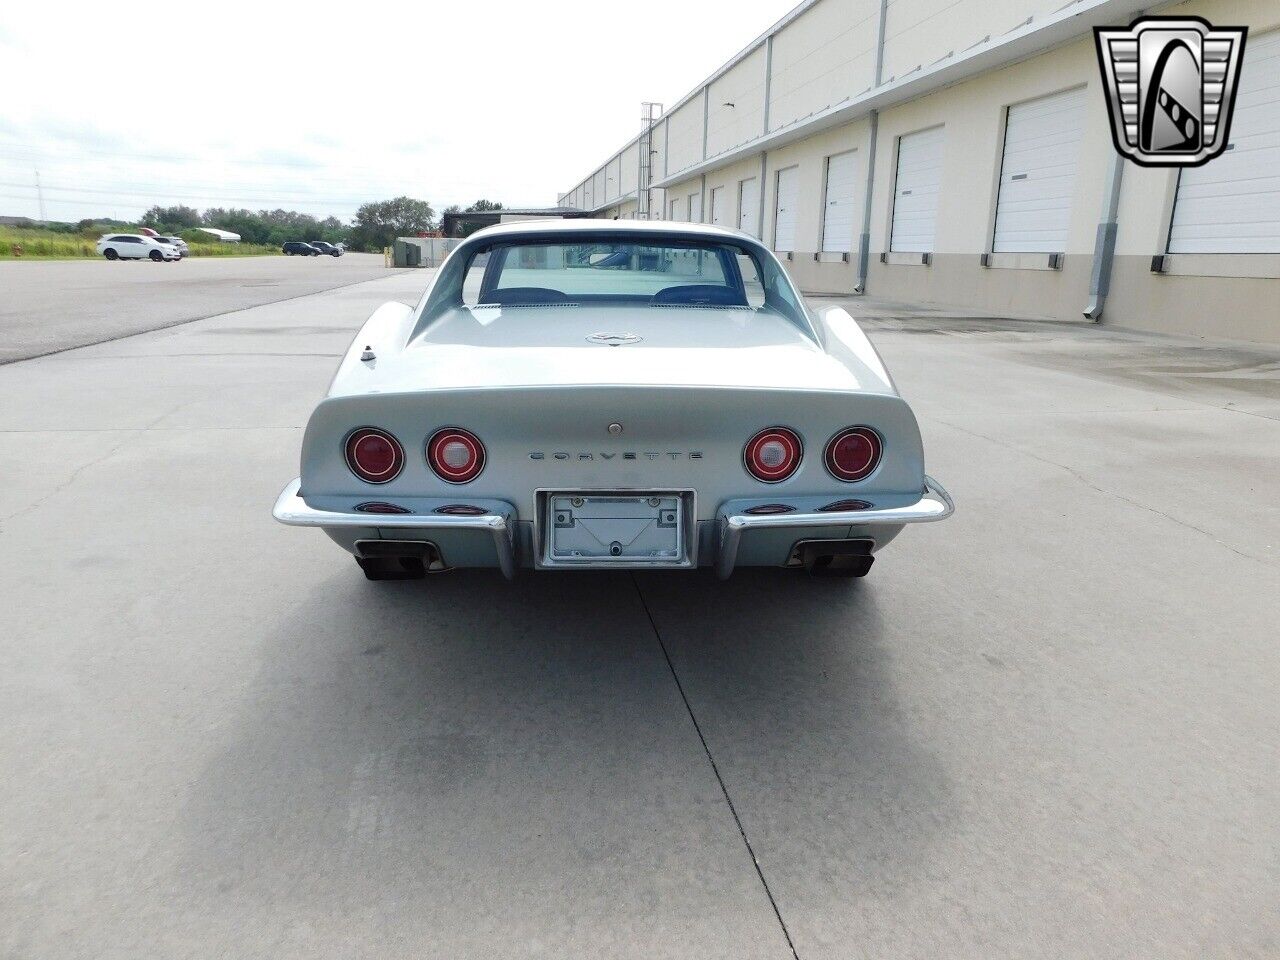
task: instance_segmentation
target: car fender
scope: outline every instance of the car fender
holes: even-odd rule
[[[329,395],[333,394],[335,384],[353,376],[368,377],[371,383],[376,381],[378,360],[403,351],[416,316],[416,308],[397,301],[384,304],[374,311],[353,339],[330,383]],[[372,353],[372,358],[366,359],[366,350]]]

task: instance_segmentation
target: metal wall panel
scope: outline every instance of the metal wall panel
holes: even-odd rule
[[[770,128],[776,130],[863,91],[873,84],[879,0],[823,0],[802,13],[774,37],[773,64],[770,98]]]
[[[1181,173],[1168,247],[1171,253],[1280,253],[1280,30],[1248,37],[1244,53],[1228,150],[1202,167],[1184,169]]]
[[[945,128],[940,126],[903,136],[899,139],[892,218],[890,251],[933,252],[942,166],[942,148]]]
[[[1084,134],[1085,88],[1079,88],[1008,107],[997,207],[993,248],[994,252],[1064,252],[1066,248],[1078,159]]]
[[[761,45],[711,84],[708,106],[707,152],[709,157],[760,136],[763,127],[765,46]]]

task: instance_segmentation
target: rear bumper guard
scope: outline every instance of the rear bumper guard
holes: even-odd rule
[[[852,529],[874,526],[895,526],[912,523],[932,522],[945,519],[954,513],[954,503],[945,489],[933,478],[926,476],[920,499],[907,505],[842,512],[796,512],[754,515],[742,513],[725,513],[719,517],[719,539],[716,561],[716,573],[722,579],[729,577],[735,566],[739,546],[745,531],[768,529],[796,530],[797,534],[807,529],[847,525]]]
[[[496,510],[477,516],[441,514],[375,514],[352,511],[336,511],[317,509],[307,504],[300,494],[301,479],[294,479],[280,494],[273,509],[273,515],[276,520],[287,525],[332,528],[352,527],[393,529],[411,531],[428,539],[433,531],[475,530],[489,533],[492,537],[499,567],[506,578],[513,579],[516,571],[514,539],[514,509]]]

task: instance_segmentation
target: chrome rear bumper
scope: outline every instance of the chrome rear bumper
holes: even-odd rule
[[[273,509],[273,515],[276,520],[287,525],[331,528],[354,527],[410,530],[425,535],[435,531],[475,530],[489,533],[492,537],[499,567],[508,579],[513,579],[516,571],[514,539],[515,511],[508,505],[484,504],[490,512],[476,516],[424,513],[398,514],[374,514],[359,512],[322,510],[309,506],[300,494],[301,479],[294,479],[280,494]],[[449,502],[441,500],[439,506]]]
[[[926,476],[920,499],[906,505],[841,512],[795,512],[757,515],[735,512],[723,513],[719,519],[719,540],[715,565],[718,577],[725,579],[732,573],[744,533],[754,530],[801,530],[846,525],[852,529],[875,526],[899,526],[904,524],[939,521],[948,518],[954,511],[954,503],[944,488],[933,478]]]
[[[717,574],[722,580],[732,574],[743,537],[753,531],[803,531],[821,528],[845,528],[848,539],[863,539],[871,526],[889,527],[947,519],[954,511],[954,503],[945,488],[927,475],[920,497],[911,503],[880,507],[868,503],[865,509],[761,514],[742,513],[743,505],[759,501],[728,501],[719,512],[715,565]],[[300,495],[300,479],[295,479],[282,491],[273,508],[273,518],[287,525],[329,528],[376,528],[409,531],[428,539],[433,531],[481,531],[491,536],[499,567],[508,579],[514,578],[517,564],[515,540],[517,520],[514,507],[504,501],[484,501],[480,504],[489,512],[476,516],[433,513],[432,508],[449,503],[444,500],[421,501],[426,510],[407,514],[374,514],[344,510],[326,510],[310,506]]]

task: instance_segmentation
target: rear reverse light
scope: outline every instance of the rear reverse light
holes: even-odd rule
[[[859,481],[870,475],[877,468],[882,452],[882,442],[878,433],[867,427],[860,426],[845,429],[833,436],[826,446],[824,458],[827,470],[835,478],[849,482]]]
[[[387,432],[372,427],[364,427],[351,432],[344,445],[346,461],[352,472],[361,479],[370,483],[385,483],[394,479],[400,472],[404,463],[403,449],[398,441]]]
[[[469,482],[482,472],[485,462],[485,450],[480,440],[468,431],[458,428],[444,428],[432,435],[426,446],[426,458],[431,469],[446,482],[458,484]]]
[[[408,514],[412,512],[406,508],[390,503],[376,502],[365,502],[357,505],[355,509],[360,512],[375,514]]]
[[[787,427],[771,427],[758,433],[748,441],[743,454],[745,467],[754,477],[764,482],[779,482],[788,478],[797,468],[801,460],[803,448],[798,435]]]

